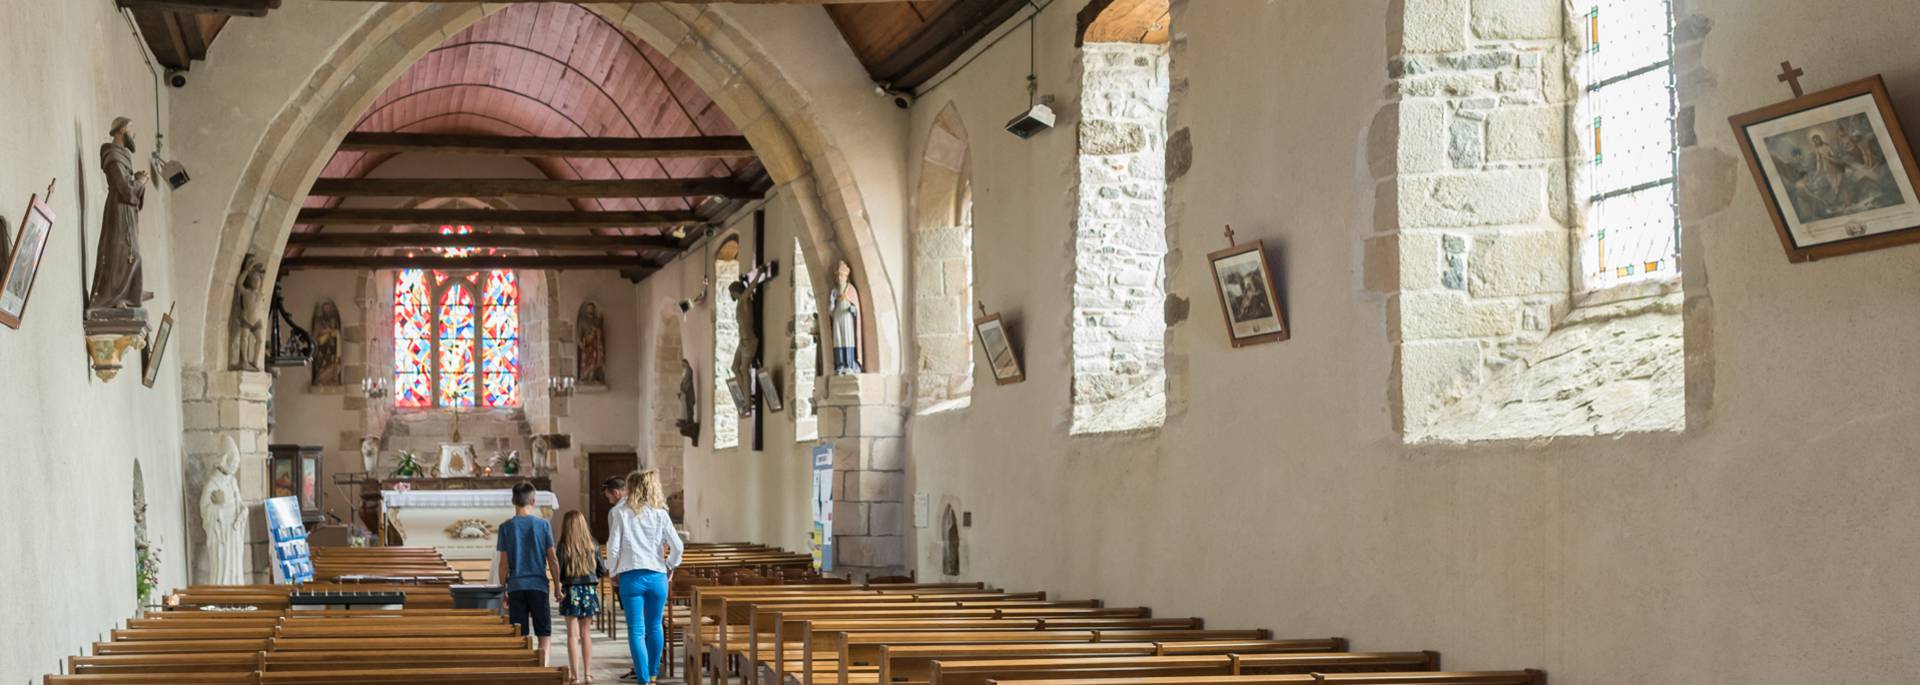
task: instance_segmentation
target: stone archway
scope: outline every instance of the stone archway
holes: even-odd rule
[[[187,488],[197,491],[223,437],[232,437],[249,458],[241,479],[248,500],[263,497],[265,477],[256,477],[264,459],[271,376],[262,372],[232,371],[227,336],[236,313],[234,284],[247,254],[259,255],[273,275],[303,198],[337,146],[363,111],[414,62],[454,33],[505,7],[501,5],[436,5],[388,4],[365,10],[347,33],[326,45],[326,56],[259,134],[227,202],[209,270],[211,274],[201,338],[201,365],[185,369]],[[775,184],[798,202],[805,225],[799,239],[817,263],[849,262],[866,298],[863,326],[873,372],[897,374],[903,367],[896,285],[877,254],[875,233],[853,172],[835,140],[815,121],[809,97],[788,81],[781,67],[723,10],[705,7],[601,3],[586,6],[665,54],[713,98],[749,139]]]
[[[914,359],[912,381],[916,412],[927,415],[969,406],[973,381],[972,321],[974,312],[969,138],[956,106],[950,103],[935,117],[925,145],[914,195],[911,231]]]
[[[683,314],[670,310],[658,314],[653,358],[655,386],[651,401],[653,443],[647,455],[646,465],[659,471],[664,489],[670,500],[684,492],[684,456],[688,440],[681,432],[679,422],[685,418],[698,422],[699,415],[696,401],[692,414],[687,417],[682,396],[684,345],[681,331]],[[693,387],[697,394],[700,385],[696,373]]]

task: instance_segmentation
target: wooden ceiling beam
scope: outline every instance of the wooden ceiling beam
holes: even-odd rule
[[[445,235],[437,233],[371,232],[330,232],[297,232],[290,234],[287,245],[291,247],[316,248],[357,248],[372,249],[395,248],[496,248],[550,250],[648,251],[679,250],[680,241],[668,235],[610,235],[576,234],[555,235],[500,233],[476,233],[460,235]]]
[[[638,228],[685,226],[702,222],[704,218],[692,211],[555,211],[454,208],[432,209],[366,209],[302,208],[297,217],[296,224],[338,226],[428,226],[461,225],[480,227],[507,227],[549,229]]]
[[[417,256],[347,256],[343,257],[315,256],[285,257],[281,262],[282,271],[335,270],[369,271],[373,270],[419,268],[451,270],[479,270],[502,269],[525,270],[635,270],[647,273],[657,270],[662,264],[646,257],[593,255],[581,256],[507,256],[477,255],[469,257],[443,257],[435,255]]]
[[[672,158],[736,158],[757,156],[745,136],[643,138],[539,137],[357,132],[346,135],[339,150],[396,153],[414,152],[448,154],[501,155],[526,157],[667,159]]]
[[[281,8],[282,0],[117,0],[117,6],[136,10],[149,9],[201,14],[223,14],[237,16],[264,17],[272,10]]]
[[[889,84],[894,90],[915,91],[956,60],[975,44],[1018,13],[1021,8],[1028,6],[1024,0],[956,0],[946,11],[936,17],[891,55],[875,64],[868,65],[870,75],[876,82]]]
[[[855,4],[867,3],[896,2],[901,0],[629,0],[633,4],[657,4],[666,3],[699,5],[704,4],[739,4],[794,5]],[[474,0],[319,0],[331,2],[353,2],[357,3],[390,2],[397,4],[469,4]],[[599,4],[605,0],[492,0],[489,4]],[[190,2],[193,0],[171,0],[182,2]]]
[[[483,198],[512,197],[583,198],[662,198],[715,196],[733,198],[755,198],[760,196],[748,184],[728,178],[585,180],[521,179],[517,178],[324,178],[317,180],[308,195],[333,197]]]

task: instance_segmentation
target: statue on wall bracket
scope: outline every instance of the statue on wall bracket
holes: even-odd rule
[[[147,172],[133,170],[133,159],[137,146],[134,128],[130,119],[120,116],[111,123],[110,140],[100,148],[101,166],[107,181],[107,199],[83,328],[93,371],[103,381],[111,381],[122,367],[121,359],[127,349],[144,349],[148,325],[144,303],[154,295],[143,289],[143,271],[138,239],[139,213],[144,206]]]
[[[840,261],[836,270],[837,283],[830,295],[830,313],[833,333],[834,373],[838,375],[852,375],[864,372],[864,357],[860,333],[861,327],[860,293],[857,287],[850,281],[851,267],[846,261]]]
[[[229,355],[231,370],[261,371],[262,346],[266,313],[265,300],[267,293],[264,283],[265,265],[256,255],[249,253],[243,260],[240,277],[236,283],[230,322]]]
[[[758,301],[763,285],[774,277],[777,268],[773,263],[754,268],[729,286],[729,292],[735,303],[739,334],[739,342],[735,351],[729,383],[742,417],[751,415],[753,410],[751,399],[755,373],[760,361],[761,335],[758,318]]]
[[[681,402],[681,418],[677,420],[676,425],[681,435],[691,440],[691,445],[698,448],[701,429],[698,419],[697,398],[697,388],[693,369],[688,361],[683,358],[679,394]]]

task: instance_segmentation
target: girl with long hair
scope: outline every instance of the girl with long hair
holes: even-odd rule
[[[664,656],[664,612],[668,595],[669,575],[682,561],[683,545],[667,512],[663,490],[656,469],[632,472],[626,479],[627,497],[609,513],[608,557],[618,584],[619,596],[627,618],[629,647],[634,660],[634,682],[654,684]]]
[[[566,622],[568,663],[574,682],[591,683],[592,620],[600,611],[599,582],[606,572],[584,513],[576,510],[565,513],[562,523],[557,552],[563,590],[560,600],[560,612]]]

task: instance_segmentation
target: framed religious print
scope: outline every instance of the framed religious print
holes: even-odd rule
[[[163,315],[160,323],[142,352],[143,366],[142,382],[145,387],[152,388],[155,384],[174,324],[174,320],[169,313]]]
[[[998,385],[1007,385],[1024,382],[1025,375],[1018,355],[1011,344],[1009,332],[1000,314],[987,314],[983,311],[981,317],[976,320],[976,332],[989,366]]]
[[[31,197],[29,208],[6,260],[5,271],[0,273],[0,323],[17,330],[20,326],[54,222],[54,213],[47,203],[54,188],[50,185],[46,196]]]
[[[1263,243],[1253,242],[1234,246],[1208,254],[1208,259],[1225,318],[1232,346],[1237,348],[1264,343],[1285,341],[1290,337]]]
[[[784,411],[784,401],[780,389],[776,384],[773,374],[768,370],[763,368],[757,370],[758,387],[770,412],[777,413]]]
[[[1797,263],[1920,241],[1920,194],[1916,194],[1915,181],[1920,171],[1879,75],[1733,117],[1730,121],[1789,260]]]

